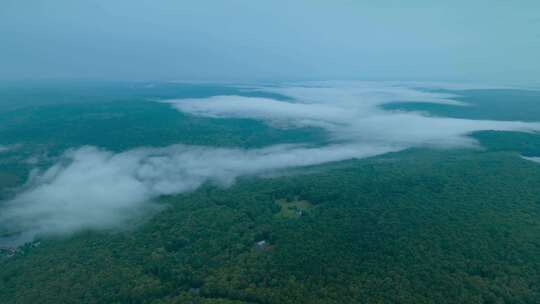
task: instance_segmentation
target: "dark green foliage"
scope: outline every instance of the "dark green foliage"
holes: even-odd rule
[[[298,174],[269,179],[244,179],[230,189],[205,187],[192,194],[161,198],[161,203],[170,207],[132,231],[109,234],[86,233],[64,240],[43,240],[38,247],[27,246],[22,252],[0,264],[0,303],[353,303],[537,303],[540,299],[540,166],[507,153],[463,152],[434,152],[415,150],[362,161],[352,161],[321,167],[310,174]],[[276,200],[290,196],[309,201],[314,205],[304,216],[297,218],[277,217]],[[256,242],[264,239],[268,245],[261,250],[257,249]]]

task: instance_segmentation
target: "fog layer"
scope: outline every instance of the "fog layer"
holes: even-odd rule
[[[393,101],[411,101],[450,104],[456,106],[469,106],[451,99],[454,95],[422,91],[409,87],[397,85],[328,83],[315,86],[263,87],[255,89],[290,96],[290,101],[236,96],[217,96],[201,99],[166,100],[174,108],[185,113],[216,119],[233,117],[261,120],[276,128],[314,127],[327,131],[329,142],[323,146],[307,143],[303,145],[279,145],[253,150],[176,145],[162,148],[140,148],[116,154],[96,147],[84,147],[67,151],[58,163],[43,171],[34,170],[23,190],[11,200],[3,203],[0,212],[0,226],[17,234],[9,238],[0,239],[3,244],[17,245],[31,240],[38,236],[65,235],[86,229],[112,229],[122,227],[154,207],[152,200],[160,196],[193,191],[206,182],[229,187],[239,176],[258,175],[282,169],[378,155],[414,147],[453,148],[458,147],[477,147],[477,143],[468,136],[471,132],[483,130],[505,130],[531,132],[540,130],[540,123],[456,119],[430,116],[424,113],[392,111],[385,111],[379,106]]]

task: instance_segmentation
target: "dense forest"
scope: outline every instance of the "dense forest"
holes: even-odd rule
[[[265,177],[245,177],[229,188],[208,184],[191,193],[163,196],[158,199],[159,212],[135,219],[124,230],[80,232],[64,238],[42,238],[18,248],[0,248],[0,303],[120,303],[125,304],[224,303],[539,303],[540,296],[540,166],[521,157],[540,155],[540,136],[536,133],[498,132],[488,130],[470,134],[481,143],[476,150],[435,150],[413,149],[362,160],[353,160],[277,172]],[[164,84],[149,88],[127,84],[74,84],[61,86],[36,84],[33,89],[15,84],[0,87],[4,100],[0,110],[0,138],[5,149],[0,152],[0,201],[13,196],[34,168],[48,168],[67,149],[90,145],[117,152],[143,146],[161,147],[177,143],[217,147],[257,148],[282,143],[324,144],[328,139],[323,131],[311,128],[278,129],[259,121],[243,119],[209,119],[182,114],[155,99],[226,95],[265,96],[280,100],[287,97],[220,86]],[[385,109],[393,111],[422,111],[433,115],[463,118],[535,121],[539,114],[538,91],[488,90],[458,91],[466,107],[409,102],[383,105]]]
[[[272,178],[244,179],[230,189],[222,189],[208,185],[191,194],[163,197],[160,203],[167,207],[156,216],[123,232],[109,233],[83,233],[68,239],[38,241],[21,248],[11,257],[1,262],[0,287],[0,303],[501,303],[537,303],[540,295],[540,168],[512,153],[504,152],[412,150],[361,161],[351,161],[294,171]]]

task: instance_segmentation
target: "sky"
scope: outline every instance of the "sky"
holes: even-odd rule
[[[454,1],[435,1],[413,0],[409,1],[317,0],[180,0],[143,0],[139,1],[111,0],[0,0],[0,80],[49,79],[224,81],[232,81],[375,80],[455,81],[501,84],[538,84],[540,80],[540,2],[535,0],[509,1],[498,0]]]

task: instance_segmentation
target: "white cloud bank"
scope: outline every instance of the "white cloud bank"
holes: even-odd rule
[[[291,127],[319,127],[325,129],[334,140],[351,142],[361,145],[397,145],[405,148],[422,146],[437,147],[453,147],[471,145],[475,143],[468,135],[474,131],[487,130],[514,131],[530,132],[540,130],[540,123],[534,123],[459,119],[429,116],[421,113],[383,110],[380,106],[392,102],[408,101],[468,106],[452,99],[455,95],[444,93],[422,91],[393,84],[357,83],[346,83],[340,87],[324,87],[319,84],[315,87],[274,87],[260,90],[285,95],[294,99],[294,101],[280,101],[272,99],[235,96],[217,96],[201,99],[166,100],[177,110],[194,115],[215,118],[248,118],[266,121],[272,126]]]
[[[86,147],[66,152],[61,161],[44,172],[33,172],[24,191],[8,202],[4,202],[0,212],[0,226],[22,233],[11,238],[4,238],[0,243],[15,245],[31,240],[39,235],[62,235],[86,229],[109,229],[119,227],[154,205],[148,202],[161,195],[191,191],[207,182],[230,186],[238,176],[261,174],[284,168],[312,165],[355,158],[363,158],[420,146],[444,148],[471,146],[475,144],[467,135],[474,131],[489,130],[539,131],[539,123],[507,122],[430,117],[420,113],[385,111],[378,106],[395,101],[414,101],[464,105],[451,99],[453,95],[421,91],[399,85],[353,84],[326,86],[319,84],[315,87],[275,87],[261,89],[289,96],[295,101],[281,101],[272,99],[234,96],[219,96],[203,99],[166,100],[179,111],[201,116],[216,118],[234,117],[262,120],[279,127],[319,127],[327,131],[333,143],[323,146],[281,145],[252,150],[199,147],[178,145],[162,148],[142,148],[116,154],[93,147]]]
[[[162,148],[143,148],[116,154],[93,147],[86,147],[66,152],[62,161],[43,172],[34,172],[28,182],[27,189],[5,205],[0,213],[0,222],[12,230],[24,232],[14,238],[2,240],[4,244],[16,245],[29,241],[39,234],[52,235],[61,235],[85,229],[107,229],[119,227],[127,223],[130,219],[151,207],[149,201],[157,196],[192,191],[206,182],[210,182],[225,186],[231,185],[238,176],[258,174],[296,166],[305,166],[346,159],[367,157],[398,150],[398,147],[374,146],[363,146],[344,144],[321,147],[311,147],[295,145],[280,145],[267,148],[250,150],[200,147],[179,145]]]

